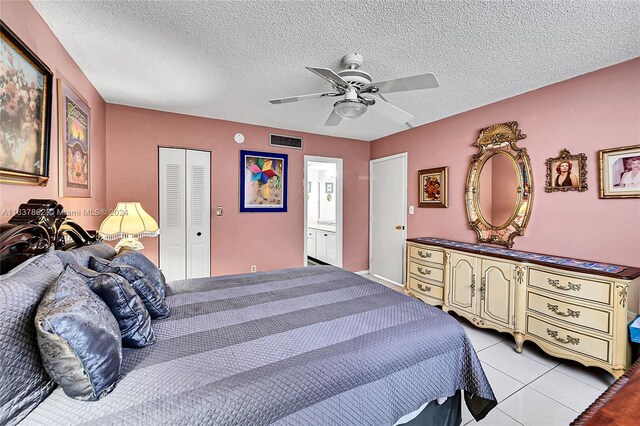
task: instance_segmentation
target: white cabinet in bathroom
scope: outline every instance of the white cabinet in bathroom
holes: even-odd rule
[[[328,264],[335,264],[337,260],[337,240],[335,232],[321,229],[317,229],[309,227],[307,231],[307,255]]]

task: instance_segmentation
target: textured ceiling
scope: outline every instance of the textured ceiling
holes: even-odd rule
[[[48,1],[31,0],[37,10],[107,102],[365,140],[372,140],[406,129],[370,111],[357,120],[343,121],[339,127],[323,127],[334,101],[328,98],[271,106],[268,99],[329,90],[329,84],[305,69],[305,65],[340,69],[340,60],[345,53],[356,52],[365,55],[363,68],[379,81],[428,72],[436,73],[442,87],[436,89],[388,94],[386,99],[416,116],[409,124],[417,126],[640,56],[640,1],[464,1],[234,1],[230,2]]]

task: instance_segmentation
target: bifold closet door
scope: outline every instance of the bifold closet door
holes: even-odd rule
[[[160,227],[159,256],[160,266],[167,280],[204,277],[210,275],[210,152],[171,148],[159,148],[159,223]]]

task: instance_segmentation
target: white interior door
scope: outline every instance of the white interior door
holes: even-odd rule
[[[186,201],[186,278],[197,278],[210,276],[210,188],[210,152],[191,150],[186,150],[186,180],[187,184]]]
[[[370,217],[371,221],[370,234],[370,273],[381,278],[400,284],[404,283],[404,256],[406,236],[407,159],[406,153],[401,154],[370,161]]]
[[[172,148],[159,148],[159,197],[160,247],[159,260],[160,266],[167,280],[175,280],[210,276],[210,152]]]
[[[159,148],[159,225],[160,229],[159,242],[159,259],[160,267],[167,280],[186,279],[186,265],[185,261],[186,251],[185,216],[186,187],[185,180],[186,157],[184,149]]]

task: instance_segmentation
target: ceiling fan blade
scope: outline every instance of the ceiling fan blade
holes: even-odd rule
[[[341,94],[335,93],[330,92],[328,93],[320,93],[305,95],[289,97],[285,98],[275,99],[268,101],[273,104],[279,104],[288,103],[306,100],[313,99],[321,98],[327,96],[337,96]]]
[[[380,93],[387,93],[434,88],[440,87],[438,81],[435,75],[431,73],[385,81],[372,83],[364,87],[361,92],[366,92],[368,88],[377,87]]]
[[[307,67],[305,68],[309,70],[324,79],[328,81],[336,87],[339,87],[345,89],[349,87],[349,83],[344,80],[340,76],[330,69],[326,68],[321,68]]]
[[[335,126],[339,125],[342,120],[342,118],[334,111],[336,110],[332,110],[332,111],[325,123],[324,126]]]
[[[415,117],[413,115],[387,102],[379,97],[375,97],[375,104],[370,107],[370,109],[383,116],[399,124],[404,124]]]

